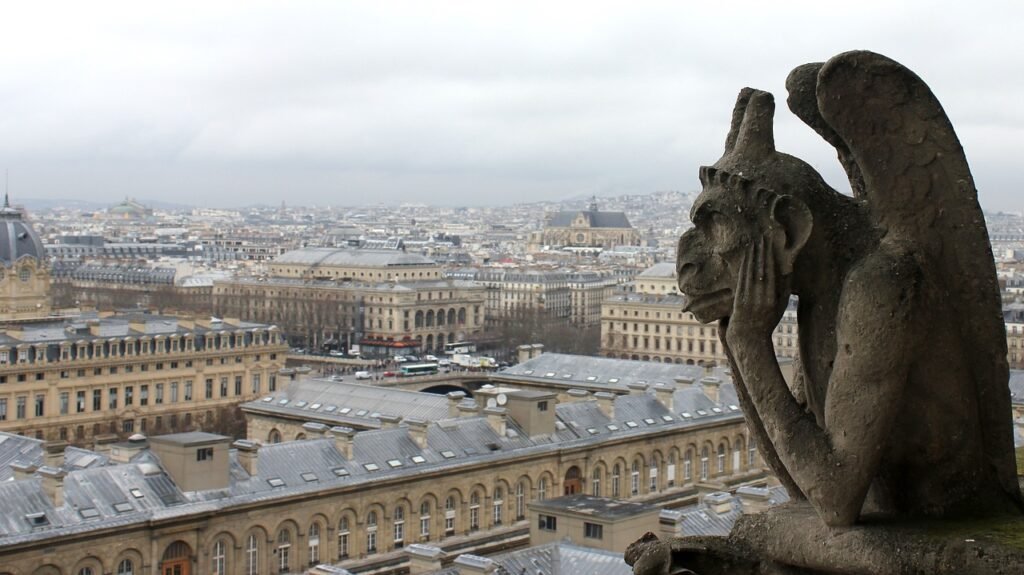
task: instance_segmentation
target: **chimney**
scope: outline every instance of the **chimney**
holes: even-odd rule
[[[460,416],[458,406],[462,400],[467,396],[463,391],[455,391],[447,393],[448,403],[448,418],[456,418]]]
[[[680,388],[684,388],[692,386],[694,382],[693,378],[685,376],[679,376],[674,379],[676,386]]]
[[[327,426],[321,423],[313,422],[306,422],[301,426],[306,434],[307,438],[312,439],[323,437],[328,430]]]
[[[615,416],[615,411],[614,406],[616,398],[616,395],[610,392],[603,392],[597,392],[593,395],[597,400],[597,404],[600,411],[608,418],[614,420]]]
[[[629,390],[629,395],[641,395],[645,393],[649,386],[645,383],[640,383],[630,383],[626,385]]]
[[[49,441],[44,444],[44,466],[60,469],[64,463],[64,458],[65,450],[68,445],[66,441]]]
[[[471,417],[478,414],[478,406],[472,398],[466,398],[457,405],[458,417]]]
[[[712,360],[707,360],[701,364],[703,368],[704,374],[706,376],[714,376],[714,368],[717,367],[717,363]]]
[[[586,390],[574,388],[569,390],[565,393],[570,398],[570,401],[580,401],[585,400],[589,397],[589,393]]]
[[[259,444],[248,440],[237,440],[232,444],[236,451],[237,458],[238,462],[251,477],[257,475],[258,469],[258,456]]]
[[[45,494],[50,498],[55,508],[62,506],[64,502],[63,481],[66,474],[63,470],[54,467],[44,466],[38,470],[38,474],[42,477],[42,487]]]
[[[455,559],[454,565],[459,575],[489,575],[495,573],[497,565],[493,560],[480,556],[469,554],[462,554]]]
[[[422,544],[412,544],[405,547],[405,552],[408,558],[409,568],[409,575],[422,575],[442,570],[442,561],[443,551],[438,547]]]
[[[743,486],[736,490],[736,494],[739,498],[741,503],[743,514],[759,513],[767,509],[770,505],[771,491],[766,487]]]
[[[146,318],[141,315],[133,315],[129,317],[129,330],[141,333],[146,333]]]
[[[90,335],[97,337],[101,336],[100,327],[100,320],[87,320],[87,326],[89,330]]]
[[[415,444],[421,449],[426,449],[428,445],[427,434],[429,423],[423,419],[408,417],[404,419],[404,421],[408,428],[410,437]]]
[[[393,429],[398,427],[401,421],[401,417],[393,414],[381,413],[377,418],[381,425],[381,429]]]
[[[15,480],[30,479],[38,468],[36,465],[20,461],[16,461],[10,465],[13,472],[13,477]]]
[[[134,434],[128,438],[128,441],[123,443],[116,443],[112,445],[109,455],[110,460],[117,463],[127,463],[136,455],[149,447],[149,442],[145,435],[139,434]]]
[[[118,438],[117,434],[103,434],[94,436],[93,451],[103,455],[109,455],[111,451],[111,445],[117,442]]]
[[[486,416],[487,421],[491,428],[501,437],[505,437],[507,426],[507,420],[506,422],[507,413],[506,409],[499,407],[486,407],[483,411]]]
[[[720,379],[713,377],[703,377],[700,381],[704,394],[714,403],[719,403],[719,390],[721,383]]]
[[[336,426],[329,429],[334,438],[336,449],[350,462],[353,458],[353,440],[356,433],[352,428],[340,426]]]
[[[732,497],[729,493],[723,492],[713,492],[706,495],[703,500],[706,506],[713,512],[719,515],[723,515],[732,511]]]
[[[671,386],[662,383],[658,383],[653,386],[658,400],[669,412],[674,412],[674,398],[675,388]]]

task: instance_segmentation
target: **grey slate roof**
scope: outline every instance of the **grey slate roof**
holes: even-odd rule
[[[1009,385],[1011,397],[1011,402],[1017,404],[1024,404],[1024,370],[1010,369]]]
[[[31,257],[41,260],[45,257],[46,252],[38,235],[31,225],[23,219],[21,211],[11,207],[6,202],[4,207],[0,210],[0,262],[9,267],[22,257]]]
[[[579,546],[564,540],[489,557],[490,561],[496,564],[505,571],[499,569],[496,573],[506,573],[510,575],[632,575],[632,568],[626,564],[622,554],[603,550]],[[459,575],[458,567],[452,566],[438,571],[431,572],[427,575]]]
[[[698,380],[706,375],[705,368],[698,366],[674,364],[550,353],[545,353],[537,357],[503,370],[495,375],[497,380],[516,379],[549,383],[559,386],[578,386],[587,388],[606,387],[610,390],[624,391],[628,383],[641,383],[654,384],[658,382],[669,384],[682,377]],[[725,381],[731,381],[727,367],[720,366],[712,369],[711,375]]]
[[[286,389],[242,405],[243,410],[269,414],[278,414],[338,425],[355,425],[372,428],[380,427],[379,414],[396,414],[433,421],[447,418],[447,400],[444,396],[352,383],[309,378],[291,382]]]
[[[228,330],[270,328],[267,324],[247,322],[213,324],[208,328],[197,325],[190,328],[180,327],[177,317],[148,314],[122,315],[102,318],[91,317],[84,314],[72,320],[59,319],[52,321],[24,324],[17,333],[0,333],[0,344],[16,345],[20,343],[55,343],[67,340],[91,340],[99,338],[115,338],[193,333],[200,334]],[[98,321],[98,335],[92,335],[88,321]],[[142,326],[143,331],[137,331],[132,327],[133,322],[137,326]]]
[[[582,214],[588,219],[590,228],[633,228],[624,212],[613,212],[591,211],[583,210],[581,211],[561,211],[554,214],[548,223],[548,227],[570,227],[573,221],[578,215]]]
[[[697,504],[677,509],[666,509],[661,512],[662,521],[669,521],[675,523],[675,530],[678,535],[685,536],[724,536],[729,534],[737,519],[744,514],[741,499],[737,496],[730,496],[730,509],[723,513],[718,513],[703,501]],[[780,486],[769,488],[754,488],[746,487],[740,488],[755,491],[767,491],[769,499],[766,503],[770,506],[778,505],[787,502],[790,498],[784,487]]]
[[[314,266],[390,267],[434,265],[434,261],[422,255],[392,249],[388,250],[377,249],[308,247],[287,252],[273,259],[275,264],[290,264]]]
[[[654,277],[655,278],[674,278],[676,275],[676,262],[660,262],[642,271],[637,277],[646,278]]]

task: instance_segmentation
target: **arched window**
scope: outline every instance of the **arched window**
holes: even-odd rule
[[[667,487],[671,488],[675,486],[676,468],[676,455],[674,451],[669,454],[669,458],[666,473]]]
[[[377,552],[377,531],[378,523],[376,511],[372,511],[367,515],[366,540],[366,545],[367,553],[370,554]]]
[[[621,471],[620,466],[617,462],[613,468],[611,479],[612,483],[612,497],[620,497],[620,475]]]
[[[541,478],[538,483],[538,500],[542,501],[546,499],[547,486],[547,482],[546,478]]]
[[[631,482],[630,489],[631,495],[639,495],[640,473],[640,466],[638,461],[633,461],[631,469]]]
[[[279,431],[273,428],[269,433],[268,438],[268,443],[276,444],[281,442],[281,435]]]
[[[649,470],[649,492],[657,492],[658,473],[657,460],[652,457],[652,459]]]
[[[134,566],[133,562],[129,559],[124,559],[119,562],[117,569],[117,575],[134,575]]]
[[[282,528],[279,532],[277,538],[277,544],[276,553],[278,557],[278,562],[279,572],[286,573],[290,570],[290,552],[292,540],[290,531],[286,528]]]
[[[397,506],[394,511],[393,520],[393,531],[395,547],[400,548],[404,546],[404,534],[405,514],[404,507],[400,506]]]
[[[255,534],[250,534],[247,539],[245,551],[245,575],[259,575],[259,540]]]
[[[601,497],[601,468],[594,468],[592,475],[592,495],[596,497]]]
[[[748,441],[748,466],[751,467],[755,466],[756,462],[757,449],[755,441],[753,437],[750,437]]]
[[[338,533],[338,552],[339,560],[346,559],[349,555],[350,529],[348,516],[340,518]]]
[[[321,528],[319,522],[314,522],[309,526],[308,535],[308,551],[309,563],[312,567],[319,563],[320,553],[320,536]]]
[[[516,485],[516,517],[518,521],[525,517],[525,484],[521,482]]]
[[[470,514],[470,530],[474,531],[479,529],[479,517],[480,497],[478,492],[474,491],[471,495],[469,508]]]
[[[420,510],[420,537],[425,540],[429,539],[430,531],[431,510],[430,501],[425,501],[421,503]]]
[[[684,481],[689,482],[692,478],[693,451],[692,449],[688,449],[685,456],[684,463]]]
[[[226,575],[226,550],[223,540],[218,540],[214,545],[211,554],[211,573],[214,575]]]
[[[717,451],[717,473],[722,475],[725,471],[726,457],[726,449],[724,444],[719,444]]]
[[[709,452],[707,446],[703,446],[701,454],[701,464],[700,479],[703,481],[707,481],[709,474]]]
[[[493,525],[501,525],[503,518],[503,507],[504,503],[503,498],[503,489],[500,487],[496,487],[493,493],[492,504],[492,521]]]
[[[95,572],[92,567],[83,567],[78,571],[78,575],[95,575]],[[27,280],[22,280],[25,281]]]
[[[446,535],[454,534],[455,529],[454,525],[456,513],[454,497],[448,496],[445,502],[445,531]]]

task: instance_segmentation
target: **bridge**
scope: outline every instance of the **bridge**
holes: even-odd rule
[[[480,372],[451,372],[432,375],[422,375],[402,377],[389,377],[370,382],[365,380],[364,383],[371,383],[376,386],[440,394],[445,394],[455,391],[461,391],[471,396],[484,385],[490,383],[489,374]]]

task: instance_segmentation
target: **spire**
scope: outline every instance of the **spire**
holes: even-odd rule
[[[598,207],[596,195],[593,195],[590,202],[588,210],[591,212],[596,212],[598,211]]]

